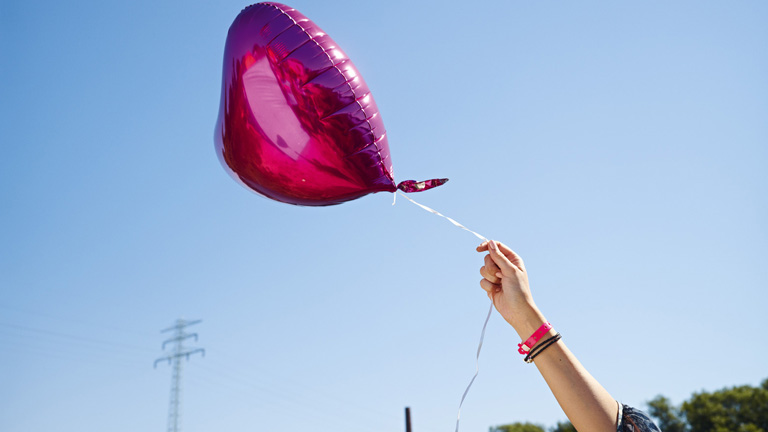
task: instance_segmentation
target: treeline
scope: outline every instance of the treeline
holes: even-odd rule
[[[726,388],[712,392],[703,392],[695,393],[687,400],[677,406],[673,405],[668,398],[660,395],[647,402],[646,411],[654,420],[663,432],[768,432],[768,379],[765,379],[758,387],[746,385]],[[515,423],[490,427],[488,432],[577,432],[571,423],[567,422],[560,422],[548,429],[541,425],[529,423]]]

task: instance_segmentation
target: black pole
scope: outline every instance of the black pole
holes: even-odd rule
[[[406,432],[412,432],[411,425],[410,408],[406,406],[405,410],[406,430]]]

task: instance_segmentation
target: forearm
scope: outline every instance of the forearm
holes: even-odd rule
[[[618,404],[604,388],[587,371],[570,351],[561,339],[535,356],[534,363],[547,383],[562,409],[577,430],[583,432],[615,432],[618,412]],[[531,335],[545,320],[544,316],[534,308],[527,318],[515,326],[522,340]],[[556,334],[553,328],[545,336],[541,338],[537,345]]]
[[[581,432],[615,432],[617,427],[618,404],[610,395],[586,370],[561,340],[536,353],[534,362],[563,410],[577,430]],[[478,252],[490,252],[485,258],[485,264],[480,271],[483,278],[480,283],[504,319],[513,326],[522,340],[526,341],[546,320],[533,301],[524,264],[520,256],[503,244],[492,241],[486,241],[477,248]],[[551,330],[532,347],[534,349],[557,333]]]

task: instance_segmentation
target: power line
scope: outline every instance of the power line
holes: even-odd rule
[[[136,335],[147,336],[149,333],[138,332],[133,329],[128,329],[115,326],[111,324],[98,321],[90,321],[77,318],[69,317],[47,313],[40,312],[39,310],[32,310],[0,303],[0,308],[20,314],[30,315],[42,317],[76,324],[81,326],[85,326],[90,328],[95,327],[102,329],[108,329]]]
[[[0,322],[0,327],[8,328],[25,332],[30,332],[43,335],[50,336],[61,339],[67,339],[73,341],[95,345],[108,346],[122,349],[135,351],[139,350],[148,351],[148,348],[132,345],[118,343],[70,334],[44,329],[36,328],[15,324]]]
[[[201,348],[185,348],[184,343],[185,339],[194,338],[196,343],[199,336],[195,333],[187,333],[183,330],[189,326],[200,323],[202,320],[188,321],[182,319],[178,319],[175,325],[160,332],[166,332],[173,331],[175,336],[163,342],[162,347],[164,351],[167,344],[174,343],[173,354],[156,359],[154,365],[155,369],[159,362],[168,361],[168,363],[173,365],[168,420],[167,432],[179,432],[181,424],[180,405],[181,407],[181,387],[182,365],[181,359],[185,357],[188,361],[191,355],[198,353],[204,356],[205,350]]]

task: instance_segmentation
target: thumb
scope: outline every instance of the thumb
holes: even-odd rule
[[[513,261],[519,261],[522,265],[522,260],[510,249],[502,244],[492,240],[488,241],[488,248],[489,254],[494,263],[500,268],[502,274],[511,275],[517,270],[523,270]],[[508,255],[511,251],[511,256]],[[513,260],[509,259],[513,257]]]
[[[516,267],[521,271],[526,272],[523,260],[519,255],[503,243],[497,242],[498,247],[501,253]]]

